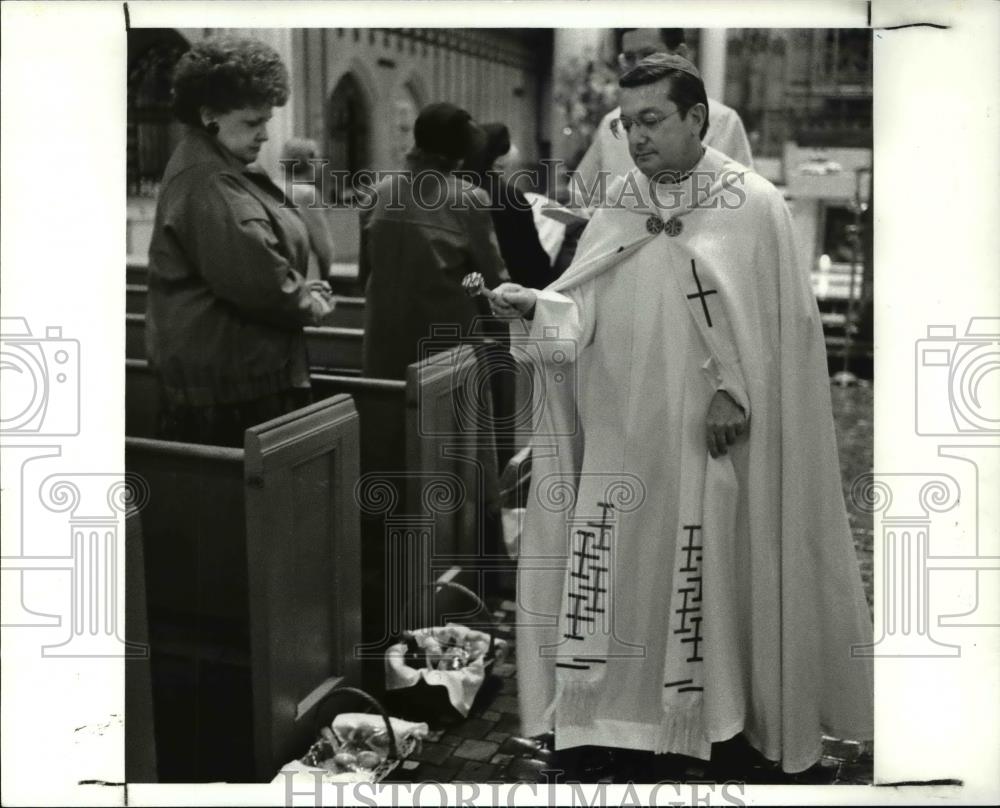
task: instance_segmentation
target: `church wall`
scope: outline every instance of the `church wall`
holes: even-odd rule
[[[370,155],[373,168],[398,169],[403,137],[397,130],[397,103],[410,99],[419,106],[436,101],[450,101],[464,107],[480,121],[504,121],[526,160],[533,161],[539,158],[537,111],[540,84],[535,68],[536,57],[520,43],[500,32],[444,29],[404,29],[390,31],[369,29],[301,29],[293,31],[292,53],[293,93],[302,100],[295,118],[297,134],[314,138],[322,145],[326,141],[325,112],[330,95],[342,77],[351,73],[365,89],[370,113]]]
[[[290,67],[292,76],[294,105],[294,135],[316,139],[323,154],[327,142],[328,110],[331,95],[343,77],[352,76],[361,87],[368,114],[368,168],[399,169],[412,142],[412,123],[420,107],[436,101],[450,101],[466,108],[480,122],[500,121],[507,125],[524,161],[531,164],[541,156],[540,138],[548,137],[538,115],[539,98],[545,85],[539,74],[537,54],[530,53],[520,42],[500,31],[471,31],[467,29],[405,29],[397,30],[345,29],[299,29],[292,31]],[[349,265],[357,260],[359,239],[356,210],[342,208],[327,210],[335,240],[337,261]]]

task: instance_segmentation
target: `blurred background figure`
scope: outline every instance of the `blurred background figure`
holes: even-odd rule
[[[518,187],[514,175],[518,167],[518,152],[512,144],[507,126],[501,123],[486,123],[481,127],[486,137],[477,139],[463,166],[463,176],[468,176],[475,185],[484,190],[490,199],[490,214],[501,254],[512,279],[516,282],[534,288],[543,288],[555,279],[549,256],[540,242],[531,204]]]
[[[289,96],[287,72],[276,51],[258,40],[221,37],[199,41],[179,60],[173,79],[173,111],[187,130],[164,170],[149,253],[146,353],[161,385],[161,435],[167,439],[241,447],[245,429],[303,405],[309,400],[310,386],[303,326],[317,323],[331,309],[323,283],[306,281],[310,250],[307,229],[296,212],[283,208],[284,195],[263,172],[251,167],[268,137],[267,126],[274,108],[285,104]]]
[[[471,272],[481,272],[489,289],[508,277],[486,205],[485,193],[452,174],[483,135],[467,111],[449,103],[435,103],[423,108],[414,125],[414,146],[407,156],[407,172],[397,177],[386,177],[375,187],[376,205],[363,214],[362,276],[366,278],[366,314],[363,375],[384,378],[405,379],[406,366],[421,359],[420,343],[433,337],[427,348],[432,351],[447,350],[470,336],[477,309],[462,287],[462,279]],[[479,194],[483,204],[474,206],[468,202],[470,192]]]
[[[466,110],[450,103],[433,103],[422,109],[413,126],[414,143],[406,158],[406,173],[385,178],[375,186],[373,208],[362,213],[361,275],[366,278],[366,311],[363,350],[363,376],[405,380],[408,365],[463,343],[472,344],[486,374],[502,346],[484,341],[483,316],[461,284],[468,273],[479,272],[490,289],[509,277],[493,230],[485,192],[454,174],[483,133]],[[481,464],[478,483],[490,510],[484,515],[483,538],[492,554],[500,554],[499,500],[492,382],[489,396],[473,395],[462,404],[460,422],[464,440],[476,444],[475,456]],[[388,401],[369,401],[361,427],[362,473],[382,473],[388,486],[397,486],[405,466],[406,437],[405,412]],[[385,589],[384,563],[376,546],[366,546],[364,566],[378,574],[367,586],[377,601]],[[361,530],[380,539],[384,534],[377,517],[364,519]],[[404,491],[395,493],[402,502]]]
[[[321,195],[321,169],[310,163],[318,157],[318,146],[315,140],[304,138],[291,138],[284,143],[281,159],[297,161],[291,167],[291,182],[286,184],[286,189],[307,229],[310,243],[310,258],[307,279],[327,279],[335,257],[334,240],[329,223],[321,206],[323,202]]]

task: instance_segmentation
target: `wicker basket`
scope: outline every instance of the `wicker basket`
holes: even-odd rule
[[[405,640],[390,646],[385,653],[386,702],[395,714],[407,719],[435,724],[457,721],[467,716],[489,677],[495,663],[503,659],[507,651],[506,641],[496,637],[496,622],[490,616],[491,630],[488,634],[455,623],[414,630],[406,633],[412,638],[409,645]],[[487,645],[485,651],[459,667],[442,669],[430,667],[414,658],[412,643],[439,640],[449,634],[462,642],[469,641]],[[477,605],[480,611],[490,615],[483,601],[469,589],[457,583],[450,582],[433,584],[437,592],[446,588],[461,592]]]
[[[381,703],[364,691],[354,687],[340,687],[332,690],[320,703],[317,709],[319,720],[316,734],[318,739],[302,757],[285,765],[275,778],[275,782],[284,782],[282,778],[289,772],[308,779],[311,786],[315,786],[315,772],[322,772],[322,782],[335,783],[362,782],[379,782],[387,777],[404,760],[417,750],[428,731],[426,723],[414,723],[390,716]],[[353,771],[333,771],[323,765],[323,761],[328,759],[325,751],[330,745],[322,730],[328,729],[339,739],[347,736],[357,728],[383,727],[387,742],[385,750],[386,754],[378,765],[369,769],[360,767]],[[379,715],[368,713],[339,713],[328,724],[322,720],[323,708],[334,697],[350,694],[358,697],[379,711]]]

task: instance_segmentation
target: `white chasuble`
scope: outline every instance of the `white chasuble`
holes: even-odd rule
[[[822,334],[805,267],[796,266],[788,213],[778,191],[754,173],[730,174],[725,157],[709,148],[689,181],[656,189],[636,170],[626,178],[616,206],[596,212],[581,241],[578,258],[562,278],[539,295],[531,331],[537,345],[532,484],[518,573],[518,655],[523,731],[531,735],[555,728],[557,748],[593,744],[709,757],[711,745],[741,731],[763,754],[795,772],[818,760],[823,732],[859,739],[871,736],[871,663],[851,654],[851,646],[870,642],[871,628],[841,494]],[[710,459],[705,442],[705,416],[717,389],[725,389],[747,412],[750,432],[722,458]]]

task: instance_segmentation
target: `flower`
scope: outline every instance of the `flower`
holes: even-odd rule
[[[618,77],[613,67],[590,52],[583,57],[573,57],[557,71],[553,96],[557,105],[562,111],[566,125],[563,133],[576,140],[578,155],[574,163],[581,159],[593,135],[605,114],[617,105]]]

